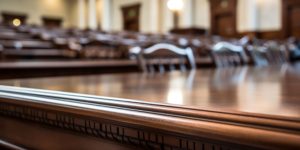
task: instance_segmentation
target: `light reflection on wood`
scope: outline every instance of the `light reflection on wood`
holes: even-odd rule
[[[188,72],[184,73],[180,72],[174,72],[163,74],[157,74],[149,75],[141,73],[112,74],[104,75],[71,76],[67,77],[35,78],[37,79],[10,80],[1,81],[0,84],[7,85],[63,91],[104,96],[130,99],[147,101],[151,102],[166,103],[173,105],[178,105],[195,108],[221,111],[234,112],[238,111],[274,115],[286,116],[300,118],[300,92],[298,92],[300,88],[300,64],[290,65],[257,68],[253,67],[224,68],[218,69],[206,69],[198,70],[194,73]]]

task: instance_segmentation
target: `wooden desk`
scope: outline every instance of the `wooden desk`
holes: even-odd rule
[[[148,75],[139,73],[132,73],[109,75],[96,75],[30,79],[1,81],[1,85],[43,89],[47,90],[38,90],[1,86],[0,91],[0,129],[0,138],[26,147],[47,149],[54,148],[58,149],[69,148],[78,144],[69,142],[73,140],[87,144],[93,141],[95,148],[102,145],[117,149],[133,146],[138,148],[159,149],[281,149],[300,149],[300,91],[300,64],[277,67],[256,68],[250,67],[215,69],[205,69],[194,72],[184,73],[175,72],[167,74]],[[40,141],[25,140],[33,132],[32,137]],[[56,145],[59,141],[66,143],[65,145]],[[113,147],[110,142],[121,144]],[[64,92],[73,92],[79,94],[66,93]],[[48,137],[40,136],[45,133]],[[88,148],[81,144],[81,148]],[[81,138],[84,134],[87,138]],[[105,142],[96,143],[104,140]]]

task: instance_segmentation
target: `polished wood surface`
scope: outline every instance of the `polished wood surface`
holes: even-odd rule
[[[1,81],[0,94],[0,139],[16,144],[22,147],[33,149],[69,149],[73,146],[83,148],[87,143],[89,148],[94,149],[98,147],[108,147],[105,149],[129,149],[133,147],[144,149],[153,149],[157,150],[176,149],[188,150],[193,149],[241,149],[245,150],[260,149],[300,149],[300,119],[298,94],[299,84],[300,64],[266,67],[245,67],[198,70],[194,72],[175,72],[159,74],[127,73],[111,75],[71,76],[67,77],[9,80]],[[30,136],[35,141],[22,139]]]
[[[17,137],[10,138],[9,140],[13,140],[14,142],[23,146],[22,148],[7,142],[7,141],[0,141],[0,150],[28,150],[33,149],[54,150],[63,150],[68,149],[85,150],[83,149],[92,150],[97,150],[100,146],[101,149],[114,150],[130,150],[134,149],[139,150],[135,147],[130,147],[116,143],[110,141],[100,140],[94,137],[91,137],[73,134],[59,130],[51,129],[35,124],[31,123],[24,123],[24,121],[19,121],[11,119],[7,120],[7,118],[0,117],[1,122],[0,127],[6,129],[1,132],[1,136],[9,136],[13,133],[18,133]],[[50,137],[46,141],[45,137]],[[27,143],[24,147],[22,143]],[[33,139],[40,139],[38,140],[31,140]]]
[[[163,74],[148,75],[141,73],[125,73],[127,74],[77,76],[46,78],[11,80],[1,81],[0,84],[24,87],[62,91],[79,93],[110,97],[123,98],[174,105],[178,106],[182,106],[215,111],[235,113],[250,113],[254,115],[281,116],[295,120],[300,120],[300,103],[299,99],[300,95],[298,91],[300,87],[300,64],[288,65],[256,68],[252,67],[223,68],[217,69],[206,69],[183,73],[175,72]]]
[[[54,60],[50,61],[44,60],[37,61],[39,60],[35,61],[17,61],[1,62],[0,65],[0,69],[19,69],[38,68],[71,68],[90,67],[99,67],[104,66],[108,67],[121,66],[137,66],[137,62],[134,60],[72,60],[68,61],[64,60]]]
[[[0,140],[0,149],[5,150],[25,150],[25,149],[11,143],[9,143],[6,141],[4,141]]]
[[[48,77],[52,76],[73,75],[77,75],[107,73],[115,73],[134,72],[138,72],[139,70],[137,62],[134,60],[68,60],[70,61],[64,60],[58,60],[54,61],[44,60],[28,61],[24,60],[22,61],[18,61],[0,62],[0,79],[9,79],[35,77]]]

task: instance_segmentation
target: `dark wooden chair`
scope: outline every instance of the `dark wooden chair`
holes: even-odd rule
[[[212,66],[212,62],[213,62],[211,55],[211,44],[207,38],[199,37],[194,37],[189,39],[189,47],[192,48],[194,53],[196,64],[198,64],[202,66]]]
[[[231,44],[233,43],[225,42],[218,42],[218,43],[212,46],[211,49],[211,55],[213,60],[216,67],[230,67],[242,65],[246,62],[245,61],[243,58],[244,54],[245,55],[244,49],[242,46]]]
[[[119,43],[114,43],[114,41],[112,40],[95,40],[83,45],[82,44],[81,55],[84,58],[89,58],[114,59],[122,59],[123,57],[123,50],[122,52],[119,48]]]
[[[167,71],[180,70],[183,72],[189,69],[194,70],[196,69],[196,66],[194,57],[193,52],[191,48],[180,48],[174,45],[170,44],[163,43],[159,43],[152,46],[148,48],[142,49],[141,47],[137,47],[133,48],[136,53],[139,52],[139,56],[138,58],[141,69],[145,72],[150,73],[158,72],[163,73]]]

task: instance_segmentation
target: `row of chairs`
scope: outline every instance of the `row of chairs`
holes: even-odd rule
[[[300,46],[299,41],[289,39],[290,42],[284,43],[277,42],[273,41],[263,41],[255,39],[251,40],[245,37],[239,40],[239,42],[232,42],[224,41],[213,44],[210,48],[210,55],[216,67],[233,67],[243,65],[254,65],[258,66],[279,65],[287,63],[291,60],[290,53],[295,52],[293,53],[300,52]],[[181,48],[173,44],[161,43],[145,48],[139,47],[135,47],[130,50],[132,54],[138,58],[141,69],[145,72],[160,72],[162,73],[168,70],[171,71],[177,69],[182,71],[186,71],[188,69],[196,70],[196,64],[195,59],[194,52],[191,47]]]
[[[69,50],[68,48],[62,47],[50,40],[45,40],[36,36],[34,33],[30,32],[32,30],[26,30],[24,29],[26,26],[15,27],[0,25],[0,44],[3,48],[2,55],[2,61],[4,58],[8,60],[15,59],[35,58],[40,59],[52,58],[56,59],[61,58],[67,58],[75,56],[77,54],[74,52]],[[33,27],[29,29],[34,29],[34,27]]]
[[[56,51],[61,52],[67,58],[102,59],[137,59],[141,62],[137,51],[145,50],[152,47],[173,47],[171,51],[181,50],[188,51],[192,51],[194,63],[202,59],[209,59],[218,67],[222,67],[243,65],[250,64],[261,65],[280,64],[299,58],[299,41],[293,38],[283,41],[267,41],[255,39],[251,39],[247,37],[240,39],[227,39],[217,36],[194,37],[170,34],[165,35],[155,34],[145,34],[129,32],[113,32],[109,33],[98,31],[93,31],[73,29],[49,29],[41,27],[31,26],[21,26],[17,28],[11,27],[0,27],[0,44],[3,48],[2,52],[2,56],[17,49],[18,54],[24,51],[35,50],[45,54],[48,51]],[[173,63],[182,64],[185,62],[191,62],[183,59],[179,61],[174,59],[169,62],[160,60],[164,65]],[[2,35],[13,33],[14,36],[6,37]],[[166,54],[162,57],[174,57],[170,54]],[[174,68],[171,64],[168,68]],[[158,61],[149,61],[153,63]],[[162,71],[163,67],[159,67]],[[148,67],[149,69],[154,67]]]

